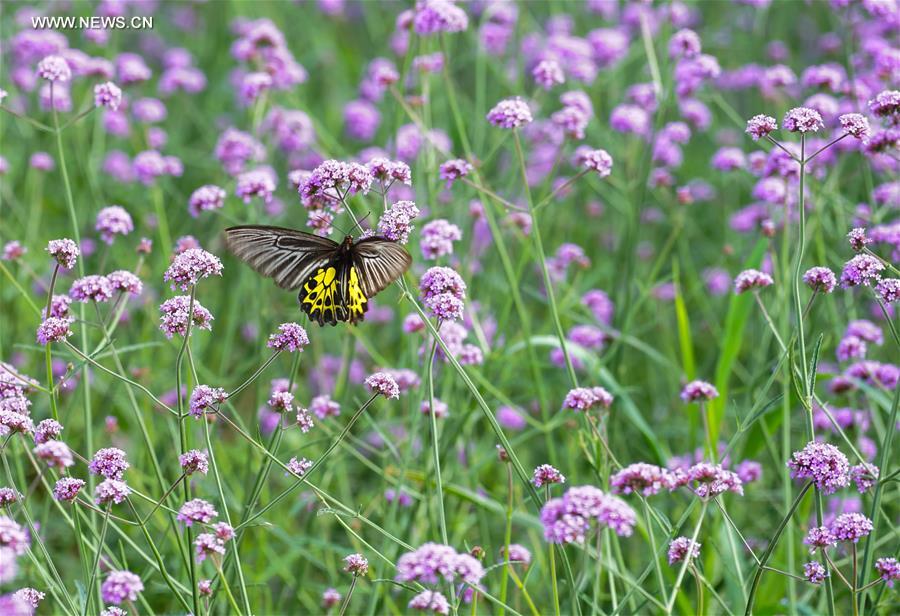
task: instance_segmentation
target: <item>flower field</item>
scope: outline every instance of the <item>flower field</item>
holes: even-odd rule
[[[891,614],[900,610],[898,416],[900,369],[900,6],[895,0],[729,1],[295,0],[4,2],[0,18],[0,615],[256,614],[738,615]]]

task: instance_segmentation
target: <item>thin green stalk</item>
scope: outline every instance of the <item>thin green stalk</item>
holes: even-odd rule
[[[242,613],[238,605],[228,582],[222,571],[221,565],[216,561],[216,568],[224,589],[229,602],[233,609],[235,614],[241,615]]]
[[[646,497],[641,498],[643,506],[647,529],[650,538],[652,551],[653,559],[661,596],[665,596],[665,585],[662,570],[657,553],[658,548],[655,538],[649,504]]]
[[[665,614],[671,614],[675,602],[678,595],[683,578],[691,561],[691,557],[690,553],[697,540],[708,506],[708,501],[704,501],[702,505],[700,513],[691,538],[691,547],[680,568],[676,578],[672,592],[666,604]]]
[[[340,607],[339,616],[344,616],[349,604],[357,583],[358,577],[357,575],[353,575],[349,589],[345,598]]]
[[[514,488],[512,470],[509,464],[504,463],[507,476],[507,496],[506,517],[504,539],[504,554],[501,583],[500,598],[501,604],[505,604],[507,601],[508,583],[510,570],[510,556],[509,552],[512,534],[512,526],[513,504],[514,497],[513,490]],[[501,605],[499,609],[499,616],[504,616],[504,607]]]
[[[45,358],[47,377],[51,408],[51,413],[54,420],[59,420],[59,416],[57,400],[54,384],[54,379],[52,369],[52,343],[48,341],[45,347]],[[54,267],[48,292],[48,296],[44,318],[45,320],[51,316],[51,310],[53,294],[57,279],[60,265],[57,262]]]
[[[560,616],[560,607],[558,586],[555,559],[555,542],[548,542],[550,571],[551,577],[551,587],[553,602],[553,607],[555,616]],[[550,501],[550,485],[545,486],[545,500]],[[572,599],[577,602],[577,595]],[[573,587],[573,593],[576,591]]]
[[[87,585],[87,600],[85,601],[84,608],[82,612],[82,616],[86,616],[90,608],[92,601],[94,584],[96,580],[101,554],[103,549],[111,511],[112,503],[107,503],[102,522],[100,534],[97,543],[97,547],[92,567],[89,581]]]
[[[428,363],[427,380],[430,424],[432,440],[432,449],[436,489],[438,500],[438,513],[441,538],[444,544],[449,544],[443,498],[443,486],[440,463],[440,456],[437,423],[434,408],[433,368],[437,345],[436,340],[431,347]]]
[[[539,223],[528,184],[527,174],[524,155],[518,130],[513,128],[514,142],[527,199],[532,219],[532,231],[538,258],[542,273],[552,319],[556,328],[557,334],[564,357],[567,371],[572,387],[578,387],[578,381],[566,342],[565,334],[560,319],[552,282],[547,264]]]

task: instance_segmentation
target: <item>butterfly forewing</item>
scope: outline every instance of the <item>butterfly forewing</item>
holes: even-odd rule
[[[340,246],[332,240],[292,229],[269,226],[253,226],[232,227],[226,230],[226,244],[230,251],[262,275],[273,279],[278,286],[287,289],[298,289],[318,270],[337,257]]]
[[[389,240],[377,236],[362,239],[355,243],[352,249],[353,262],[357,270],[361,289],[365,296],[371,298],[403,275],[410,266],[412,262],[411,256],[401,245]]]

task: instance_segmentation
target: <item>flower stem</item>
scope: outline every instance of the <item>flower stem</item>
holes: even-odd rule
[[[350,586],[348,590],[347,594],[343,601],[339,612],[339,616],[343,616],[348,608],[351,598],[357,584],[358,576],[353,575]]]
[[[555,543],[552,541],[548,542],[549,550],[549,557],[551,580],[551,586],[554,612],[555,616],[560,616],[560,610],[559,597],[555,559]],[[550,501],[550,488],[548,484],[545,488],[545,500]]]
[[[703,522],[708,505],[708,501],[704,501],[696,524],[693,532],[688,552],[680,568],[671,594],[666,604],[665,609],[666,614],[671,614],[683,579],[692,558],[691,554],[697,542],[698,535]]]

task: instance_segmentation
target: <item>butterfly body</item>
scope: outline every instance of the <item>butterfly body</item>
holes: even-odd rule
[[[288,289],[300,289],[298,299],[302,310],[320,325],[362,321],[367,310],[369,299],[402,275],[411,264],[411,256],[395,242],[376,236],[372,236],[356,240],[348,234],[341,243],[300,231],[278,227],[252,225],[228,228],[226,232],[226,244],[231,251],[262,275],[273,278],[278,286]]]

